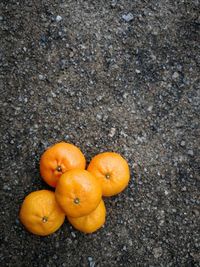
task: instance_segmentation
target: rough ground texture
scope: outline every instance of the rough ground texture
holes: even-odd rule
[[[169,0],[119,0],[57,1],[59,0],[25,1],[6,0],[0,3],[1,43],[1,130],[1,257],[1,266],[46,266],[71,267],[88,266],[92,267],[145,266],[199,266],[200,259],[199,248],[199,201],[198,197],[199,175],[199,136],[200,90],[198,81],[199,69],[199,30],[200,20],[198,16],[199,1]],[[86,156],[88,162],[96,154],[102,151],[112,150],[120,153],[128,160],[131,170],[131,180],[128,188],[121,194],[115,197],[105,199],[107,210],[107,218],[105,226],[94,234],[85,235],[72,228],[67,221],[56,233],[48,237],[37,237],[27,232],[20,223],[18,217],[19,208],[25,196],[32,191],[48,187],[41,179],[39,172],[39,159],[44,150],[50,145],[61,140],[65,140],[79,146]]]

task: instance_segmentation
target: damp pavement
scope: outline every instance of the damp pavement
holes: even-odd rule
[[[200,266],[199,209],[199,142],[199,118],[200,108],[199,63],[200,59],[199,46],[199,1],[153,1],[119,1],[91,0],[69,1],[55,0],[31,1],[27,0],[17,1],[12,0],[0,2],[1,46],[1,96],[0,100],[1,118],[1,249],[0,260],[3,267],[23,266],[70,267],[88,266],[92,267],[145,266]],[[116,151],[123,155],[128,161],[131,171],[131,178],[128,188],[118,196],[106,199],[107,217],[104,227],[93,234],[85,235],[72,228],[67,221],[56,233],[47,237],[37,237],[27,232],[20,223],[18,217],[19,208],[25,196],[30,192],[48,187],[41,179],[39,172],[39,158],[47,147],[61,140],[68,141],[80,147],[88,161],[99,152],[108,151]]]

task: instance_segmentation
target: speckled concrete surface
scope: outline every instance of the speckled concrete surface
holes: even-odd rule
[[[55,266],[62,267],[88,266],[92,267],[141,266],[199,266],[200,258],[199,250],[200,240],[198,231],[199,221],[199,115],[200,111],[199,60],[199,30],[200,20],[198,16],[199,1],[160,0],[112,1],[63,1],[54,0],[32,1],[18,1],[11,0],[0,2],[1,51],[1,131],[1,266]],[[48,237],[37,237],[26,232],[18,219],[19,208],[25,196],[31,191],[49,187],[40,178],[38,165],[41,154],[48,146],[60,140],[64,140],[79,146],[86,156],[88,162],[96,154],[102,151],[112,150],[120,153],[128,160],[131,170],[131,180],[128,188],[119,196],[105,199],[107,210],[107,219],[104,228],[91,235],[84,235],[74,229],[66,222],[59,231]]]

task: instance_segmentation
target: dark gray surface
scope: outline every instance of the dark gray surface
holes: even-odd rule
[[[199,117],[198,119],[200,93],[198,80],[199,68],[199,20],[198,15],[199,1],[141,1],[56,1],[52,0],[40,1],[16,1],[1,1],[1,63],[3,79],[1,94],[1,163],[2,167],[1,190],[1,266],[106,266],[199,266],[199,201],[198,197],[199,175]],[[18,220],[18,212],[24,197],[31,191],[48,187],[41,181],[38,165],[41,154],[48,146],[63,139],[80,147],[89,161],[98,152],[111,150],[119,152],[128,160],[131,170],[131,180],[128,188],[119,196],[106,199],[107,217],[105,227],[91,235],[85,235],[75,230],[66,222],[58,232],[48,237],[37,237],[26,232]]]

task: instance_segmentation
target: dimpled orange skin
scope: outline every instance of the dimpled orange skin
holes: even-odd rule
[[[65,215],[57,203],[55,199],[55,193],[51,191],[47,190],[40,190],[31,193],[25,198],[21,207],[19,215],[20,220],[27,230],[32,233],[37,235],[44,236],[49,235],[53,233],[59,229],[63,223],[65,219]]]
[[[90,172],[101,182],[102,188],[102,195],[105,196],[112,196],[117,194],[123,191],[126,187],[127,186],[130,179],[130,172],[129,167],[127,162],[120,154],[113,152],[105,152],[97,155],[92,159],[87,169]]]
[[[61,142],[52,146],[45,151],[42,156],[40,160],[40,172],[42,177],[45,181],[48,184],[53,187],[56,187],[57,183],[57,182],[62,174],[69,170],[77,168],[81,169],[85,169],[86,163],[85,157],[78,147],[77,147],[72,144],[67,143],[63,142]]]
[[[73,226],[76,229],[85,233],[92,233],[99,229],[105,222],[106,212],[106,210],[105,205],[103,200],[101,200],[101,201],[95,210],[90,213],[90,214],[80,217],[77,218],[67,217],[69,221]]]
[[[67,216],[74,217],[80,217],[90,213],[97,207],[101,200],[102,194],[101,186],[97,179],[89,172],[85,170],[73,169],[63,174],[59,180],[56,189],[55,193],[56,199],[58,203],[66,214]]]

